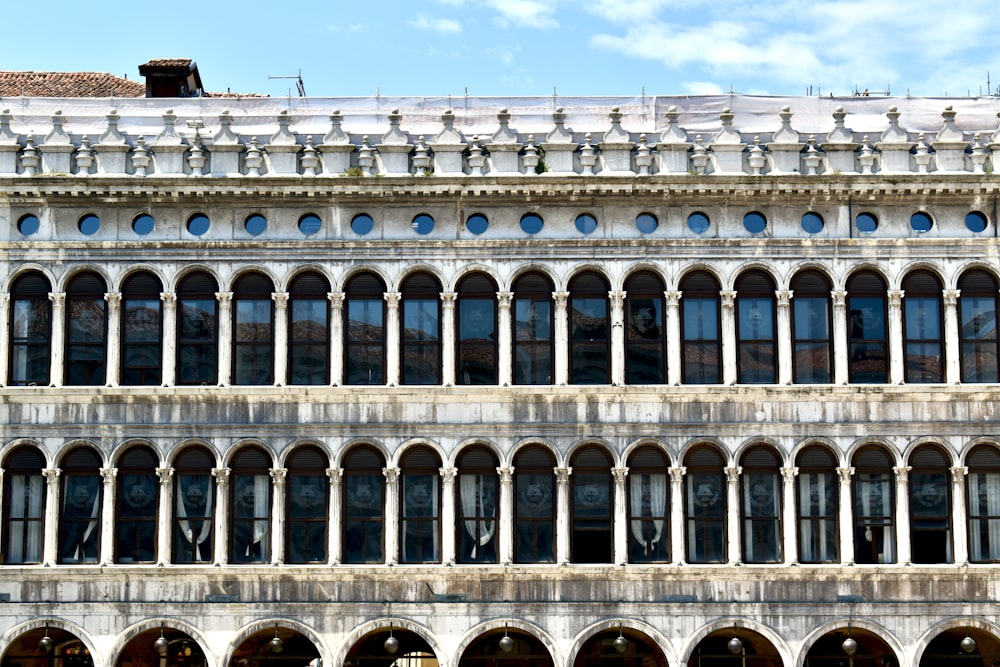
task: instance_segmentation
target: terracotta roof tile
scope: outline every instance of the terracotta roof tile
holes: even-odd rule
[[[193,60],[189,58],[162,58],[160,59],[153,59],[142,65],[139,67],[182,67],[186,68],[190,66]]]
[[[145,97],[146,87],[144,83],[104,73],[78,72],[38,72],[0,71],[0,97],[92,97]]]

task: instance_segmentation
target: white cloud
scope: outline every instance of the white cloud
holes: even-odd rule
[[[506,67],[511,67],[514,63],[515,57],[521,50],[520,44],[514,44],[510,45],[498,45],[487,49],[486,53],[493,58],[501,62]]]
[[[609,21],[627,24],[637,21],[654,20],[662,10],[671,4],[672,0],[590,0],[585,7],[587,11]]]
[[[338,32],[342,30],[348,32],[360,32],[365,28],[364,24],[358,23],[353,24],[344,25],[336,24],[330,24],[326,26],[326,30],[330,32]]]
[[[558,0],[486,0],[487,5],[497,11],[499,15],[496,20],[497,25],[504,28],[511,27],[531,27],[543,29],[557,28],[560,24],[553,17]]]
[[[410,25],[417,29],[426,30],[443,33],[458,33],[462,32],[462,27],[461,23],[455,20],[442,18],[430,19],[424,16],[420,16],[410,21]]]
[[[728,91],[724,91],[722,87],[715,83],[699,81],[692,81],[683,83],[684,90],[689,94],[696,95],[714,95],[723,94]]]
[[[440,4],[459,7],[463,5],[463,0],[435,0]]]

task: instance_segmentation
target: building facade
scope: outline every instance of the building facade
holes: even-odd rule
[[[373,99],[52,98],[0,98],[0,404],[3,531],[0,540],[0,649],[3,667],[220,667],[338,665],[583,667],[587,665],[912,666],[1000,664],[1000,479],[997,194],[1000,99],[855,98]]]

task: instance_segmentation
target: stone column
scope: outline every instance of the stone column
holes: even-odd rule
[[[342,494],[343,468],[329,468],[325,470],[329,480],[330,493],[328,505],[328,514],[329,518],[328,529],[328,560],[331,565],[339,565],[342,561],[342,528],[343,523]]]
[[[686,467],[676,466],[668,469],[671,481],[670,508],[671,560],[678,564],[685,564],[686,556],[684,534],[684,510],[685,502],[683,480],[686,473]]]
[[[742,472],[742,466],[732,466],[724,469],[727,481],[727,513],[726,517],[727,529],[727,539],[728,561],[730,565],[740,564],[742,560],[741,554],[740,527],[739,483]]]
[[[498,349],[498,374],[499,386],[510,386],[513,381],[513,351],[511,311],[513,292],[502,291],[497,293],[498,301],[498,329],[497,333]]]
[[[159,566],[163,566],[171,562],[172,537],[173,539],[172,528],[173,486],[172,482],[175,469],[171,467],[156,468],[159,484],[158,512],[157,517],[157,560]]]
[[[401,373],[400,360],[400,340],[401,336],[400,327],[399,304],[402,294],[398,292],[390,292],[383,295],[387,303],[386,326],[386,379],[388,386],[399,386]]]
[[[904,380],[904,365],[902,311],[902,299],[905,293],[901,290],[891,290],[887,292],[888,298],[888,330],[889,384],[902,384]]]
[[[387,467],[382,470],[386,480],[385,521],[385,538],[386,560],[387,564],[396,564],[399,560],[399,548],[398,544],[399,528],[399,502],[398,481],[400,469],[396,467]]]
[[[570,560],[570,492],[569,485],[572,468],[568,467],[554,467],[557,485],[557,492],[556,515],[557,519],[556,534],[556,562],[560,564],[567,564]]]
[[[456,541],[455,482],[458,468],[450,467],[443,467],[438,470],[442,480],[442,489],[440,518],[441,550],[441,562],[446,565],[453,565],[456,559]]]
[[[45,566],[55,565],[58,561],[58,548],[57,539],[58,535],[59,503],[59,480],[61,472],[60,468],[46,468],[41,471],[46,480],[46,500],[43,529],[43,562]]]
[[[344,383],[344,320],[343,309],[345,292],[331,292],[326,295],[331,305],[330,334],[330,381],[333,387]]]
[[[513,562],[513,539],[515,518],[514,513],[513,480],[514,467],[497,467],[500,484],[500,497],[498,523],[498,563],[507,565]]]
[[[163,317],[162,382],[162,386],[173,386],[176,382],[177,352],[177,333],[176,294],[165,292],[160,294],[160,298],[163,303]]]
[[[681,335],[679,305],[682,293],[678,291],[665,291],[666,305],[665,322],[667,337],[667,383],[675,386],[681,384],[681,368],[682,364]]]
[[[274,386],[284,386],[288,381],[288,366],[289,346],[288,307],[289,293],[276,292],[272,293],[271,297],[275,305],[274,318]]]
[[[112,467],[99,469],[102,478],[103,490],[101,510],[100,542],[98,560],[103,565],[114,563],[114,539],[116,486],[115,481],[119,469]]]
[[[855,473],[855,467],[841,467],[836,469],[839,480],[839,494],[838,498],[839,518],[840,552],[840,560],[843,565],[855,565],[854,540],[854,530],[852,504],[852,478]]]
[[[568,316],[567,308],[569,292],[563,291],[555,291],[553,295],[555,305],[553,326],[554,330],[554,381],[556,385],[566,385],[569,377],[569,358],[568,349],[569,345]]]
[[[50,293],[49,298],[52,303],[52,323],[50,381],[50,387],[63,387],[64,377],[65,321],[65,293]]]
[[[833,309],[832,317],[833,355],[833,364],[834,384],[843,385],[849,383],[849,370],[848,366],[849,346],[846,306],[846,300],[847,292],[843,290],[833,290],[831,293]]]
[[[909,511],[908,474],[913,468],[909,466],[894,467],[893,471],[896,475],[896,512],[895,523],[896,529],[894,533],[897,558],[895,562],[908,565],[912,563],[910,540],[911,536]]]
[[[214,547],[215,555],[215,564],[225,566],[228,562],[228,483],[231,470],[227,468],[213,468],[211,472],[216,481],[216,490],[215,509],[213,519],[215,523],[215,543]]]
[[[792,384],[793,375],[792,336],[792,330],[790,312],[790,304],[793,294],[792,290],[777,290],[775,294],[777,303],[777,332],[777,350],[778,356],[777,379],[778,384],[785,385]]]
[[[615,564],[625,565],[629,561],[628,548],[628,522],[626,481],[629,471],[628,467],[616,467],[611,469],[614,482],[613,526],[613,560]]]
[[[105,293],[104,298],[108,305],[108,327],[106,361],[106,373],[105,384],[109,387],[119,386],[121,382],[121,343],[122,331],[120,309],[122,297],[121,293]]]
[[[222,387],[231,385],[232,371],[233,337],[232,332],[232,292],[219,292],[215,294],[219,304],[218,339],[218,358],[217,362],[218,386]]]
[[[617,386],[625,385],[625,366],[624,300],[626,296],[626,291],[609,291],[608,293],[611,309],[610,313],[611,327],[611,347],[610,372],[610,381],[612,385]]]
[[[796,509],[795,481],[799,473],[799,467],[781,467],[783,482],[782,514],[783,538],[783,563],[788,564],[798,564],[797,540],[798,528]]]
[[[960,290],[943,290],[944,316],[944,339],[945,347],[943,351],[945,359],[945,366],[944,381],[950,384],[957,384],[961,382],[960,361],[960,348],[961,344],[958,317],[957,301],[960,296]]]
[[[950,468],[952,479],[952,495],[953,557],[953,563],[960,565],[966,565],[969,560],[968,529],[968,514],[966,496],[966,477],[968,473],[968,467],[959,466]]]
[[[0,387],[7,385],[9,380],[8,374],[10,361],[9,353],[9,349],[11,341],[10,336],[9,316],[10,297],[9,293],[0,293]]]
[[[734,308],[736,291],[721,291],[721,338],[723,365],[722,374],[723,384],[728,385],[736,384],[737,378],[736,332]]]
[[[455,316],[455,302],[457,294],[453,292],[442,292],[440,296],[442,304],[442,329],[441,333],[442,343],[442,386],[453,386],[455,382],[456,331]]]
[[[271,531],[271,562],[274,566],[284,564],[285,548],[285,505],[287,468],[271,468],[269,472],[272,482]]]

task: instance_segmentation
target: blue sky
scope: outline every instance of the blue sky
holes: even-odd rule
[[[152,58],[185,57],[196,59],[207,90],[295,95],[294,81],[268,77],[301,74],[309,96],[463,96],[535,96],[539,95],[602,96],[704,94],[727,92],[786,95],[813,93],[848,95],[855,89],[890,90],[895,95],[942,96],[986,93],[988,72],[994,94],[1000,85],[1000,51],[996,41],[997,0],[815,0],[711,0],[289,0],[142,2],[55,0],[40,5],[14,0],[5,9],[5,30],[0,45],[0,70],[101,71],[138,78],[137,66]]]

